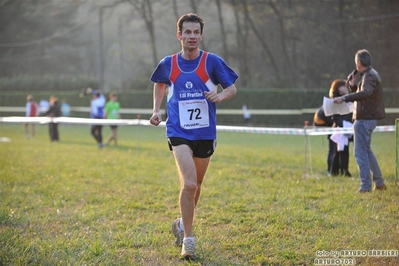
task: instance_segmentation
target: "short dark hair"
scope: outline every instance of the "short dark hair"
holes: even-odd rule
[[[371,64],[372,57],[369,51],[365,49],[364,49],[357,51],[357,52],[355,56],[356,60],[360,62],[363,67],[369,67]]]
[[[186,22],[192,22],[199,23],[201,28],[201,34],[203,33],[204,23],[203,19],[201,17],[194,13],[189,13],[180,17],[177,23],[177,32],[181,33],[182,31],[183,23]]]

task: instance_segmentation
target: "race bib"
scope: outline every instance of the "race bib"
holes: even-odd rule
[[[193,100],[179,101],[179,106],[180,126],[185,129],[194,129],[206,127],[209,127],[209,117],[208,104],[205,99],[201,99],[197,100]]]

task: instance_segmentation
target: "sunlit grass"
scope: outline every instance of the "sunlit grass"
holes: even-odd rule
[[[170,228],[171,221],[180,215],[177,203],[179,185],[173,158],[167,147],[164,128],[146,127],[119,127],[119,147],[109,146],[99,150],[91,137],[87,126],[60,126],[60,143],[50,143],[46,126],[38,126],[36,138],[27,140],[20,125],[0,124],[0,137],[9,137],[13,141],[0,144],[0,265],[167,265],[188,264],[179,257],[180,250],[174,246]],[[353,178],[338,177],[328,178],[325,174],[328,141],[325,136],[309,137],[313,175],[304,178],[304,155],[305,141],[303,136],[266,135],[220,132],[218,136],[218,146],[208,171],[199,205],[197,209],[194,229],[197,241],[198,265],[312,265],[318,250],[399,250],[399,195],[395,179],[395,133],[375,133],[373,139],[373,148],[379,161],[388,186],[388,191],[359,195],[355,193],[360,184],[351,146],[350,170]],[[363,265],[397,265],[398,258],[357,257],[356,262]],[[108,138],[109,128],[104,127],[104,136]]]

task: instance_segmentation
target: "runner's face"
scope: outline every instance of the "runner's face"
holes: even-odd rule
[[[178,32],[177,34],[177,38],[179,39],[181,43],[183,48],[189,50],[193,50],[198,49],[200,43],[202,39],[202,37],[200,23],[196,22],[184,22],[182,26],[182,32]]]

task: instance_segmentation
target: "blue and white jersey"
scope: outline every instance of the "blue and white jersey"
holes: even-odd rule
[[[164,83],[168,85],[169,89],[167,97],[167,106],[168,118],[166,122],[167,133],[167,137],[179,137],[191,140],[212,140],[216,139],[216,104],[206,99],[204,91],[216,91],[219,84],[224,88],[231,86],[239,76],[220,58],[214,54],[202,51],[199,57],[193,60],[187,60],[181,57],[181,53],[165,57],[158,65],[151,77],[150,80],[157,83]]]
[[[91,102],[91,110],[90,114],[91,118],[103,118],[104,114],[104,109],[106,102],[106,100],[103,94],[100,94],[99,98],[93,99]]]

